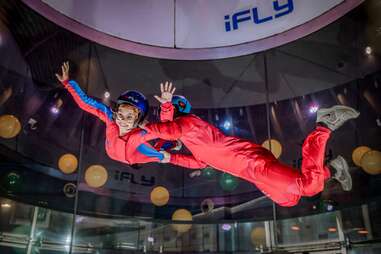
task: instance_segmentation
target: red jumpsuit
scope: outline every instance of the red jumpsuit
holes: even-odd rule
[[[329,169],[324,166],[325,147],[331,133],[330,129],[318,126],[306,139],[303,145],[302,152],[303,158],[301,172],[293,168],[283,164],[275,158],[271,152],[261,146],[246,140],[241,139],[224,135],[220,130],[194,115],[190,115],[178,117],[172,121],[166,122],[147,124],[144,129],[148,131],[149,135],[154,135],[166,140],[179,140],[189,149],[200,165],[204,164],[244,179],[254,184],[266,195],[276,203],[282,206],[292,206],[296,205],[302,196],[311,196],[315,195],[323,190],[325,181],[330,177]],[[185,166],[183,156],[179,154],[172,154],[170,162],[176,165]],[[171,103],[162,104],[162,112],[170,116],[173,112],[173,107]]]

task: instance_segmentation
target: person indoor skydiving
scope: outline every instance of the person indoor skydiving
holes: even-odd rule
[[[69,63],[65,62],[62,66],[62,74],[56,74],[57,78],[72,96],[75,101],[81,109],[96,116],[106,124],[106,139],[105,144],[107,155],[112,159],[129,164],[156,162],[160,162],[164,158],[163,154],[152,147],[147,141],[158,138],[151,135],[148,137],[145,131],[138,127],[138,123],[144,120],[149,108],[148,102],[144,95],[136,91],[126,91],[118,97],[117,103],[116,112],[113,112],[110,107],[89,97],[83,92],[78,84],[73,80],[69,80]]]
[[[283,164],[275,158],[273,154],[265,148],[250,141],[231,136],[227,136],[214,126],[202,120],[195,115],[191,114],[175,118],[170,121],[158,123],[142,123],[141,127],[151,134],[166,140],[180,140],[190,151],[197,160],[214,168],[241,178],[253,183],[266,195],[280,206],[295,206],[302,196],[313,196],[323,191],[325,182],[331,178],[331,169],[324,165],[325,147],[330,135],[347,121],[358,117],[359,113],[350,107],[342,106],[336,106],[326,109],[320,109],[317,113],[316,128],[305,139],[302,149],[302,160],[301,172],[289,166]],[[352,183],[347,164],[343,157],[339,156],[329,163],[332,167],[333,178],[339,181],[345,190],[351,190]],[[160,101],[162,113],[169,119],[173,116],[174,108],[167,92],[162,90],[162,97],[154,96]],[[164,151],[165,157],[162,162],[167,162],[185,167],[181,154],[171,154]]]
[[[190,114],[192,107],[188,99],[183,96],[179,95],[173,95],[171,102],[174,107],[174,112],[169,114],[165,111],[160,110],[160,122],[172,121],[172,119],[180,116],[184,116]],[[164,151],[168,152],[175,151],[180,151],[182,147],[182,144],[180,140],[173,141],[167,140],[159,139],[154,146],[158,151]],[[166,82],[165,86],[161,84],[161,89],[162,93],[168,90],[171,91],[172,83]],[[201,170],[195,170],[188,174],[190,178],[196,177],[201,175]],[[200,165],[196,164],[192,169],[198,169]],[[196,160],[192,155],[190,160]]]

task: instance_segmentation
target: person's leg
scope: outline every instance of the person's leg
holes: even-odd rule
[[[273,157],[271,153],[259,148],[254,149],[250,160],[248,169],[241,173],[243,178],[254,183],[266,195],[279,205],[286,206],[292,206],[297,204],[301,196],[311,196],[315,195],[323,190],[325,181],[331,177],[330,170],[324,165],[325,147],[332,131],[335,130],[348,120],[358,117],[359,113],[351,108],[343,106],[336,106],[329,109],[323,109],[319,112],[317,121],[319,125],[306,139],[302,147],[303,160],[301,173],[294,169],[281,163]]]
[[[359,113],[352,108],[340,105],[337,105],[330,108],[317,110],[317,127],[313,132],[309,134],[304,143],[302,149],[302,158],[301,177],[297,178],[296,182],[296,186],[291,184],[290,189],[291,193],[299,194],[303,196],[313,196],[321,192],[324,188],[325,181],[331,177],[330,171],[328,167],[324,166],[325,148],[332,131],[336,130],[340,127],[347,121],[358,117]],[[351,186],[351,179],[347,169],[341,157],[331,162],[331,164],[336,170],[334,177],[344,184],[344,189],[349,189]]]
[[[282,163],[275,158],[271,153],[264,148],[258,147],[253,153],[250,167],[241,177],[253,183],[267,196],[280,206],[293,206],[297,204],[302,196],[311,196],[315,195],[323,190],[325,181],[330,178],[330,170],[324,166],[325,146],[329,138],[331,131],[327,128],[319,126],[305,139],[302,150],[303,157],[301,173],[300,171]]]
[[[336,130],[344,124],[348,120],[357,118],[361,114],[353,108],[341,105],[337,105],[330,108],[323,108],[318,110],[317,114],[317,118],[316,122],[328,128],[332,131]],[[329,162],[329,167],[332,172],[332,178],[337,180],[341,185],[344,191],[350,191],[352,188],[352,181],[348,165],[346,161],[342,156],[338,156],[337,158]]]
[[[296,184],[290,184],[288,191],[292,193],[304,196],[313,196],[321,192],[324,188],[325,181],[332,177],[328,167],[324,166],[325,148],[332,131],[336,130],[340,127],[347,121],[358,117],[359,113],[352,108],[346,106],[338,105],[327,109],[320,109],[317,113],[317,127],[313,132],[309,134],[304,143],[302,149],[302,159],[301,176],[296,178]],[[342,157],[331,162],[331,164],[336,170],[334,177],[342,183],[344,183],[343,188],[348,190],[351,186],[351,180],[348,172],[348,168],[346,168]]]
[[[323,190],[325,181],[330,177],[330,172],[324,165],[325,150],[326,144],[331,134],[331,130],[325,127],[318,126],[313,132],[309,134],[304,143],[302,149],[302,156],[301,177],[297,179],[297,188],[299,193],[303,196],[311,196],[315,195]]]
[[[330,172],[324,165],[325,146],[331,132],[328,128],[318,126],[306,139],[303,145],[303,159],[301,172],[298,170],[284,164],[277,160],[270,152],[263,148],[258,147],[253,154],[252,159],[250,164],[250,168],[244,178],[252,182],[266,195],[276,203],[282,206],[292,206],[296,205],[302,196],[312,196],[323,190],[325,180],[330,177]]]
[[[297,204],[302,196],[296,186],[296,182],[301,176],[299,171],[283,164],[275,158],[271,152],[260,146],[256,146],[253,150],[248,162],[247,170],[241,171],[239,177],[240,177],[256,185],[257,188],[276,203],[281,206],[293,206]]]

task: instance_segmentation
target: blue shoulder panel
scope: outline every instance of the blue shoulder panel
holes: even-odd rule
[[[92,107],[101,111],[110,119],[108,120],[112,120],[113,116],[113,114],[110,108],[104,104],[99,102],[92,98],[87,96],[86,93],[84,93],[76,81],[72,80],[70,80],[69,83],[73,88],[82,101],[91,107]]]

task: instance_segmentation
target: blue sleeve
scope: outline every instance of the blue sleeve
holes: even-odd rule
[[[145,144],[142,144],[138,146],[137,149],[139,152],[147,156],[147,157],[156,158],[160,160],[160,161],[164,159],[164,155],[153,148]]]
[[[80,108],[98,117],[102,120],[106,122],[106,120],[111,121],[112,121],[113,115],[113,114],[110,108],[104,104],[95,100],[87,95],[74,80],[70,80],[68,83],[64,84],[66,88],[73,97],[73,98]]]

